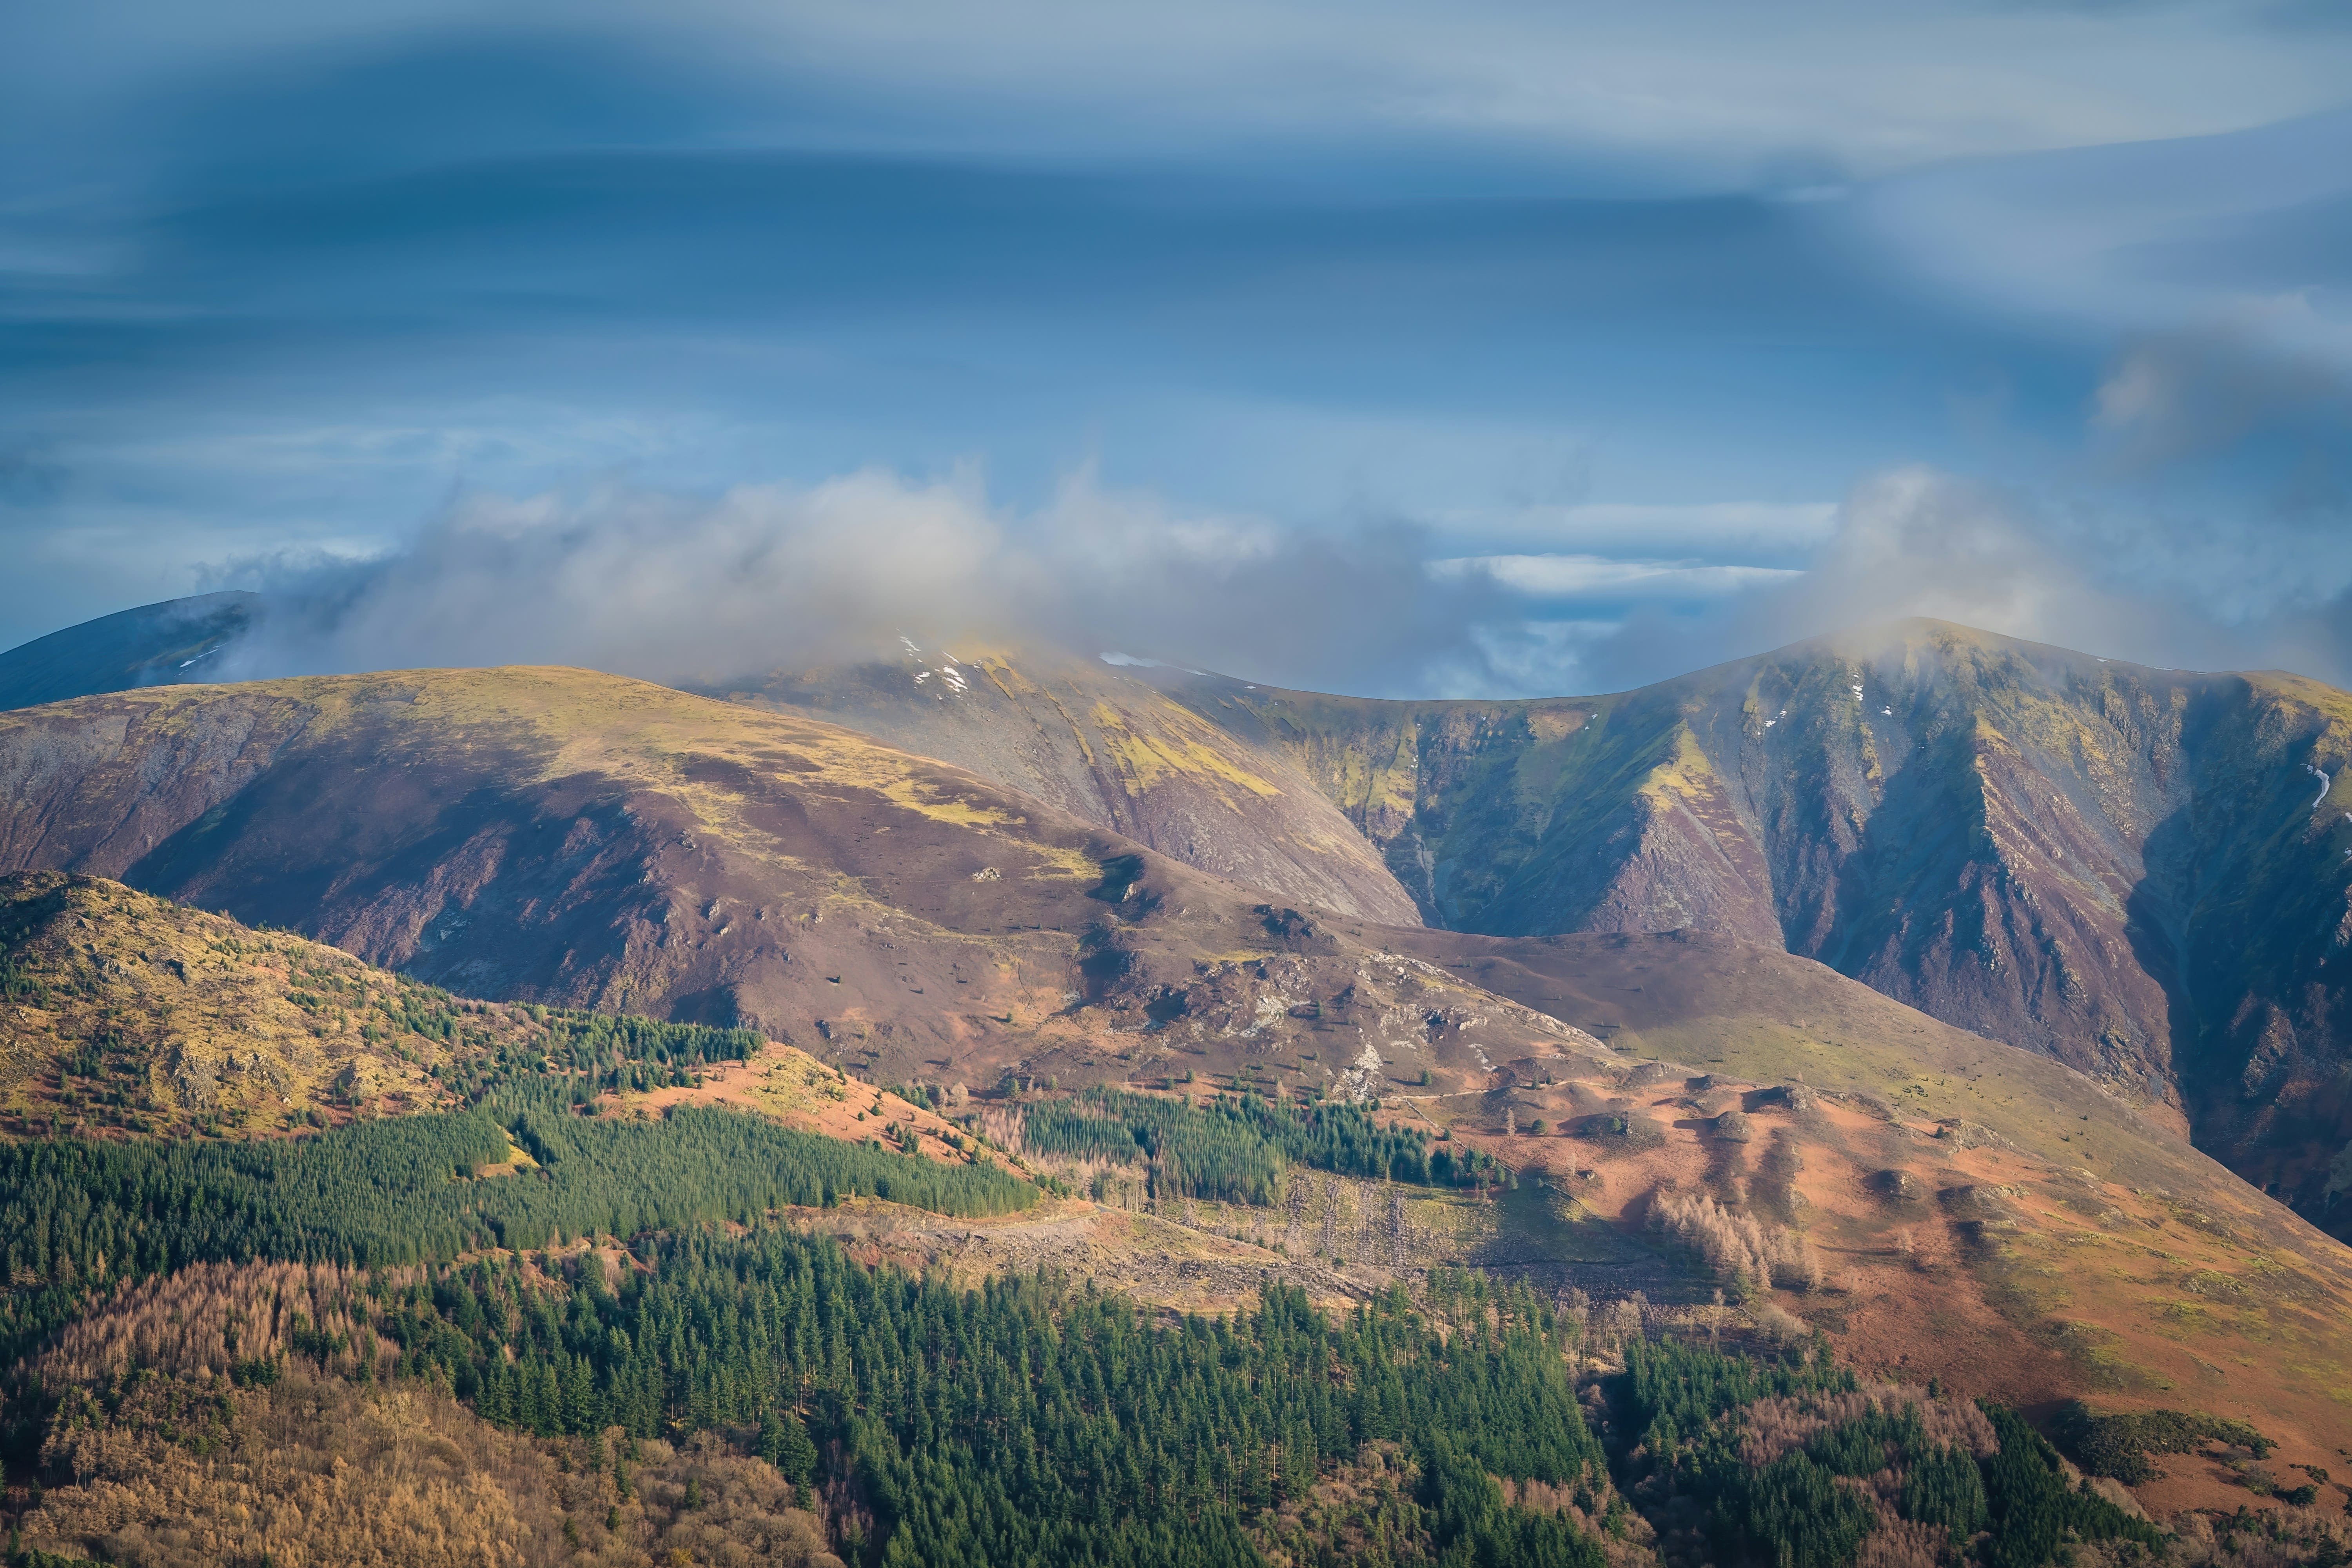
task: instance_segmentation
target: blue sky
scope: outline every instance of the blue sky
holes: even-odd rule
[[[554,658],[668,677],[754,668],[908,628],[947,638],[1045,633],[1293,682],[1380,693],[1569,690],[1622,685],[1852,621],[1927,612],[2168,664],[2275,664],[2351,678],[2352,27],[2322,5],[1664,5],[1653,7],[968,5],[481,7],[360,4],[295,20],[278,7],[99,5],[12,20],[0,93],[0,645],[125,605],[224,584],[336,595],[335,636],[274,648],[272,668]]]

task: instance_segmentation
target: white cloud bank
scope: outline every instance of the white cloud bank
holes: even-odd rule
[[[908,631],[928,647],[971,639],[1050,640],[1081,650],[1108,646],[1288,683],[1360,690],[1423,689],[1430,680],[1492,681],[1473,627],[1509,616],[1508,598],[1475,568],[1432,584],[1420,531],[1390,526],[1322,534],[1249,519],[1179,514],[1149,497],[1104,489],[1086,472],[1068,479],[1047,508],[1022,515],[992,506],[974,472],[927,482],[867,469],[804,489],[747,486],[703,501],[627,488],[518,499],[475,495],[450,508],[403,551],[363,563],[246,563],[214,574],[217,585],[259,585],[275,605],[226,673],[241,675],[506,663],[569,663],[681,683],[721,680],[800,662],[874,656]]]

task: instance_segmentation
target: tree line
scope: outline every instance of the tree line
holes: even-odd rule
[[[1024,1146],[1045,1156],[1121,1164],[1148,1163],[1154,1192],[1164,1198],[1186,1196],[1263,1205],[1278,1200],[1288,1167],[1301,1164],[1355,1177],[1441,1185],[1507,1179],[1490,1155],[1431,1145],[1418,1130],[1380,1125],[1366,1108],[1349,1103],[1284,1104],[1250,1093],[1196,1102],[1187,1098],[1095,1087],[1074,1098],[1046,1100],[1027,1109],[1023,1130]]]
[[[956,1165],[782,1128],[755,1117],[718,1109],[678,1108],[658,1121],[573,1116],[556,1086],[543,1085],[460,1111],[358,1122],[312,1137],[246,1142],[185,1142],[168,1144],[70,1139],[0,1145],[0,1355],[11,1359],[70,1317],[95,1289],[205,1261],[284,1260],[373,1267],[452,1258],[471,1249],[542,1247],[561,1237],[616,1236],[715,1221],[748,1223],[782,1206],[830,1206],[845,1196],[868,1195],[957,1216],[1011,1213],[1035,1203],[1039,1189],[1002,1167],[984,1162]],[[519,1146],[535,1163],[520,1168],[509,1156]]]

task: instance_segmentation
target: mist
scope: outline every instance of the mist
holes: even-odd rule
[[[1947,620],[2011,637],[2168,668],[2280,668],[2340,684],[2352,683],[2352,517],[2292,532],[2274,516],[2259,528],[2232,527],[2189,512],[2159,521],[2114,517],[1915,465],[1866,476],[1837,508],[1834,530],[1805,571],[1715,605],[1639,606],[1582,647],[1580,671],[1596,689],[1624,688],[1832,632],[1916,616]]]
[[[2289,585],[2250,571],[2238,616],[2218,614],[2212,588],[2154,576],[2095,519],[2056,517],[2037,499],[1916,465],[1868,475],[1794,546],[1773,542],[1787,568],[1737,567],[1641,552],[1675,541],[1626,536],[1622,516],[1604,514],[1578,545],[1615,554],[1445,556],[1455,536],[1394,517],[1313,527],[1180,510],[1150,493],[1107,488],[1090,468],[1066,476],[1047,505],[1029,511],[994,502],[976,468],[923,479],[867,468],[805,488],[751,485],[701,498],[620,484],[520,498],[478,493],[456,500],[399,549],[356,562],[278,557],[221,563],[205,585],[257,589],[263,603],[251,633],[223,652],[214,673],[227,679],[447,666],[571,664],[677,685],[710,688],[785,668],[898,658],[900,641],[961,655],[1027,647],[1150,658],[1285,687],[1380,697],[1512,697],[1616,690],[1851,627],[1921,616],[2165,668],[2284,668],[2341,683],[2352,676],[2345,589],[2352,547],[2341,543]],[[1720,543],[1720,519],[1699,514],[1696,544]],[[2194,559],[2185,540],[2166,559]]]
[[[1107,490],[1084,470],[1066,479],[1046,507],[1025,513],[993,505],[975,470],[925,481],[865,469],[808,488],[741,487],[704,500],[626,486],[518,499],[477,494],[452,504],[402,550],[359,563],[281,559],[225,563],[214,584],[261,591],[265,606],[252,633],[224,654],[219,674],[235,679],[425,667],[565,663],[676,684],[712,684],[786,666],[853,661],[894,654],[900,637],[931,648],[1037,646],[1196,663],[1297,687],[1422,693],[1492,687],[1501,679],[1475,633],[1511,616],[1509,597],[1482,571],[1434,582],[1425,569],[1426,531],[1396,521],[1313,531],[1247,519],[1174,512],[1150,497]]]

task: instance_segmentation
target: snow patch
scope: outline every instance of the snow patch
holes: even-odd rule
[[[2324,806],[2331,786],[2330,775],[2315,765],[2306,763],[2304,771],[2319,780],[2319,790],[2313,807],[2315,811]]]

